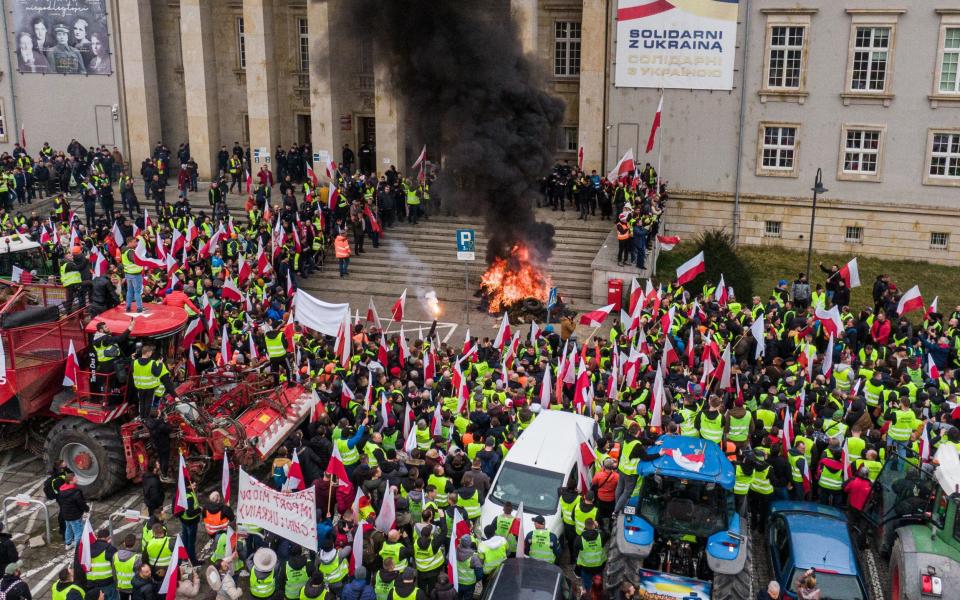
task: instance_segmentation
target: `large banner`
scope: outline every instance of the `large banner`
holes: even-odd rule
[[[236,513],[236,522],[240,525],[247,524],[260,527],[313,552],[317,549],[317,531],[315,490],[312,486],[301,492],[287,493],[277,491],[259,482],[240,469],[239,474],[239,498]]]
[[[15,48],[18,72],[28,74],[111,75],[113,70],[108,33],[106,6],[107,0],[12,0],[12,17],[15,30]]]
[[[617,46],[615,84],[618,87],[732,90],[736,47],[738,0],[618,0],[617,25]]]

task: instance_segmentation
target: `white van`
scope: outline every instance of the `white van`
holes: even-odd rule
[[[482,506],[481,529],[493,522],[497,516],[503,514],[503,504],[508,501],[516,508],[523,502],[525,516],[523,524],[524,535],[534,529],[532,518],[537,515],[544,516],[546,529],[562,537],[563,524],[559,503],[559,488],[564,487],[568,480],[576,481],[577,469],[578,438],[575,428],[579,428],[583,440],[595,447],[593,435],[595,424],[592,418],[567,412],[548,410],[539,413],[529,427],[522,433],[501,464],[490,490]]]

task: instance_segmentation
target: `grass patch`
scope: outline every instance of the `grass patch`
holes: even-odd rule
[[[939,296],[939,312],[948,315],[960,302],[960,267],[951,267],[918,261],[890,260],[859,256],[858,265],[862,286],[851,290],[851,307],[858,310],[864,307],[873,306],[872,287],[877,275],[887,273],[900,290],[904,291],[915,285],[919,285],[925,303],[929,304],[935,296]],[[778,279],[784,279],[792,283],[800,272],[806,270],[806,253],[775,246],[744,246],[737,248],[737,253],[753,274],[754,292],[765,300],[776,286]],[[655,280],[664,282],[675,279],[676,268],[697,253],[694,241],[680,243],[672,251],[660,253]],[[826,275],[820,271],[817,265],[821,262],[828,267],[833,264],[842,265],[855,256],[813,252],[811,285],[825,282]],[[710,265],[710,255],[705,255],[706,263]]]

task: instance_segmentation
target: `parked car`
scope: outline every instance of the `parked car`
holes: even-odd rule
[[[573,600],[574,596],[572,587],[559,566],[542,561],[529,558],[512,558],[504,562],[492,576],[490,585],[485,585],[482,600]]]
[[[814,570],[818,586],[823,597],[832,600],[868,600],[867,588],[859,561],[849,531],[846,515],[838,509],[810,502],[777,501],[771,505],[767,526],[768,550],[773,576],[790,598],[796,598],[797,580],[808,570]]]

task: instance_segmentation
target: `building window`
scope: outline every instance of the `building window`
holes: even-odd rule
[[[948,248],[949,240],[949,233],[945,232],[931,232],[930,237],[930,245],[931,249],[940,249],[945,250]]]
[[[876,174],[878,170],[878,161],[881,132],[875,130],[847,129],[846,134],[844,153],[844,172],[858,174]]]
[[[758,175],[784,176],[795,176],[797,163],[796,158],[798,145],[797,138],[798,126],[794,124],[782,124],[760,123],[759,142]]]
[[[853,58],[853,69],[850,87],[855,91],[874,91],[883,92],[886,88],[888,53],[890,47],[891,29],[887,27],[856,27]]]
[[[369,37],[364,37],[359,44],[360,74],[373,75],[374,73],[374,46],[373,39]]]
[[[960,133],[935,132],[932,137],[931,155],[929,171],[929,176],[960,179]]]
[[[957,69],[960,65],[960,27],[948,27],[944,29],[940,63],[939,82],[939,89],[940,93],[960,94],[960,74]]]
[[[863,226],[847,226],[845,230],[845,243],[862,243],[863,239]]]
[[[309,72],[309,65],[310,45],[308,25],[308,19],[304,17],[297,18],[298,38],[298,46],[299,72],[304,73]]]
[[[558,149],[562,152],[576,152],[578,149],[578,127],[564,127],[559,130]]]
[[[765,221],[764,237],[773,237],[777,238],[781,237],[782,233],[782,221]]]
[[[239,69],[245,69],[246,65],[244,19],[242,16],[236,19],[237,57]]]
[[[580,73],[581,27],[580,22],[570,21],[556,21],[555,26],[555,67],[554,71],[556,76],[576,76]]]
[[[774,26],[771,30],[770,37],[767,87],[773,88],[800,89],[803,62],[805,27],[801,26]]]
[[[242,123],[242,127],[241,138],[244,145],[249,145],[250,139],[249,114],[245,113],[241,113]]]

